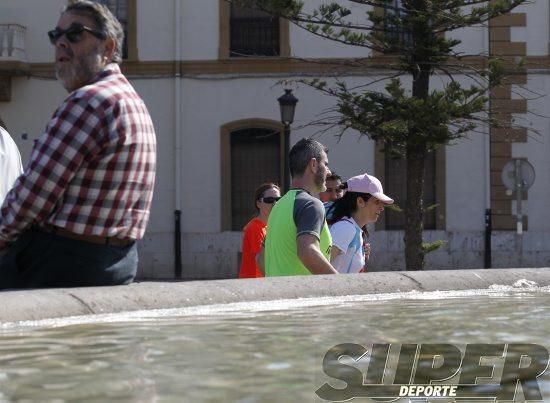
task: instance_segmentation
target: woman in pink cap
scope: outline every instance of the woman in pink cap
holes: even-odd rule
[[[366,227],[368,223],[376,222],[379,216],[383,211],[386,205],[391,204],[395,201],[383,193],[382,185],[378,179],[365,173],[351,178],[343,185],[346,190],[344,196],[336,201],[329,212],[329,217],[330,228],[333,244],[331,251],[331,264],[341,273],[356,273],[365,271],[366,262],[370,252],[370,245],[365,242],[365,237],[368,233]]]

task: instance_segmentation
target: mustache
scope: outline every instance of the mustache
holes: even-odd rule
[[[58,59],[60,57],[67,57],[71,58],[74,56],[74,52],[69,48],[65,49],[56,51],[56,59]]]

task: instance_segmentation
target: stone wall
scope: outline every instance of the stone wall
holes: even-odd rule
[[[238,232],[203,234],[184,234],[182,252],[182,280],[237,278],[239,269],[242,233]],[[425,270],[443,270],[476,269],[485,267],[484,232],[480,231],[465,232],[425,231],[424,236],[425,243],[440,240],[446,240],[448,244],[427,255]],[[520,236],[508,231],[495,231],[492,237],[492,267],[497,268],[546,267],[550,266],[550,233],[542,231],[529,231]],[[173,250],[174,240],[171,233],[153,235],[145,239],[146,248],[141,247],[139,277],[143,279],[175,279],[175,271]],[[370,271],[400,271],[405,269],[403,231],[378,231],[371,235],[369,241],[372,247],[372,252],[368,267]]]

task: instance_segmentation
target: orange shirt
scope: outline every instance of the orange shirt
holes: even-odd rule
[[[250,278],[265,277],[257,265],[255,260],[257,255],[261,249],[262,243],[266,235],[266,223],[262,222],[259,218],[253,218],[244,228],[244,235],[242,245],[242,259],[239,278]]]

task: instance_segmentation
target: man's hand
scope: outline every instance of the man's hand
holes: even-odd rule
[[[338,273],[322,253],[320,249],[319,241],[314,235],[304,234],[297,237],[297,255],[304,265],[313,274],[338,274]]]
[[[365,256],[365,262],[367,262],[369,260],[371,249],[370,243],[365,242],[363,245],[364,252]]]

